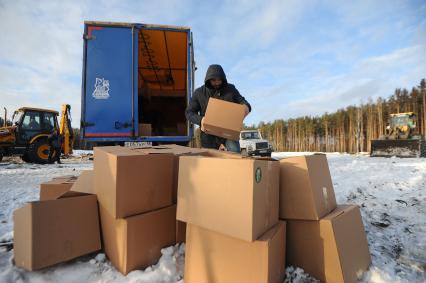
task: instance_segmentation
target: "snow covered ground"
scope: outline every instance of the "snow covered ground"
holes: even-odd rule
[[[426,282],[425,270],[426,266],[426,159],[372,158],[366,155],[327,154],[338,203],[351,203],[360,205],[373,262],[371,268],[363,277],[363,282]],[[26,272],[12,265],[13,251],[7,247],[0,247],[0,282],[156,282],[160,283],[173,282],[182,282],[184,259],[184,245],[165,248],[158,264],[143,271],[133,271],[125,277],[115,270],[102,253],[93,254],[38,272]],[[66,160],[63,165],[41,165],[25,164],[16,159],[5,159],[0,165],[0,244],[13,241],[13,224],[12,220],[13,210],[21,206],[26,202],[38,199],[38,188],[40,183],[57,176],[74,174],[78,175],[83,170],[92,168],[92,163],[86,156],[89,152],[77,152],[82,156]],[[287,278],[284,282],[310,282],[314,280],[296,268],[287,268]],[[300,155],[300,153],[278,153],[273,156],[279,158],[286,156]]]

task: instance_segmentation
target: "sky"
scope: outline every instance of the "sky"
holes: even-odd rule
[[[0,0],[0,114],[6,106],[10,112],[22,106],[44,107],[59,110],[62,103],[72,104],[73,127],[79,127],[80,109],[84,20],[189,26],[193,32],[196,66],[195,86],[201,86],[208,64],[222,64],[228,79],[252,105],[253,111],[244,122],[248,124],[306,116],[319,115],[352,105],[357,105],[367,102],[369,98],[388,97],[393,93],[395,88],[411,88],[426,76],[426,1],[361,1],[337,1],[295,0],[259,1],[249,0],[221,1],[161,0],[151,1],[121,0],[99,1],[44,1]]]

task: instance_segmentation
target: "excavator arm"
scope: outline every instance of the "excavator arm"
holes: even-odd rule
[[[68,104],[63,104],[61,108],[60,125],[60,134],[64,137],[63,148],[64,155],[68,155],[72,153],[73,144],[74,140],[74,134],[72,130],[71,123],[71,106]]]

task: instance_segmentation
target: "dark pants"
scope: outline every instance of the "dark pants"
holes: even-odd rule
[[[49,150],[49,154],[48,159],[49,163],[53,163],[57,161],[59,165],[61,163],[60,160],[61,150],[60,146],[58,149],[58,147],[50,146]]]
[[[219,148],[222,143],[223,144],[227,150],[233,152],[240,153],[240,149],[239,142],[218,137],[201,132],[201,137],[200,135],[201,140],[201,144],[202,148],[220,149]]]

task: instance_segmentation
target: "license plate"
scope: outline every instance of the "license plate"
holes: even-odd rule
[[[152,142],[125,142],[124,146],[127,147],[139,147],[141,148],[152,147]]]
[[[261,150],[258,152],[262,153],[266,153],[268,151],[266,150]]]

